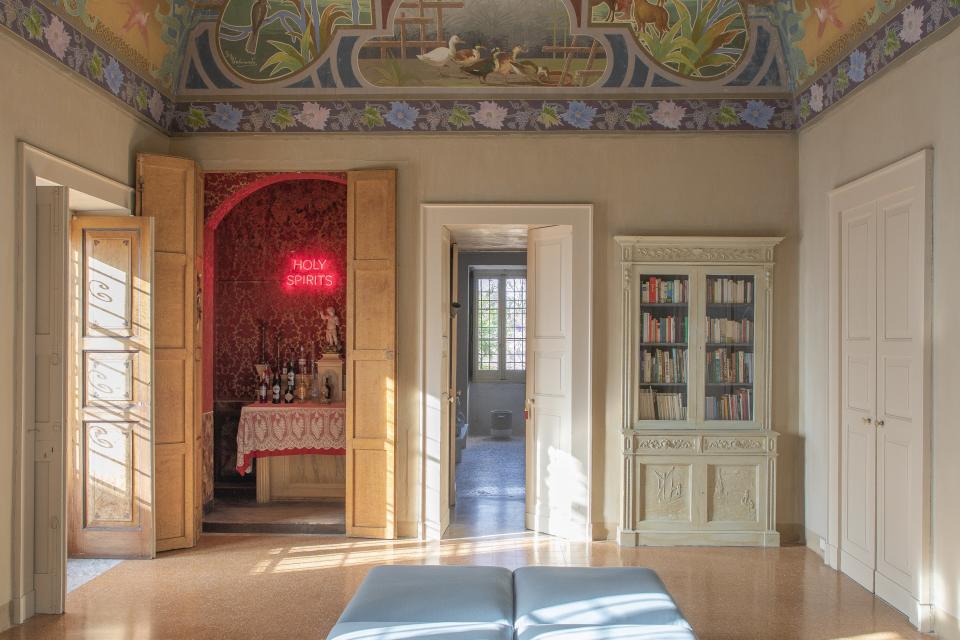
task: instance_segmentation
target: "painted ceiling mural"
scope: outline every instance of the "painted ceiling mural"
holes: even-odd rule
[[[173,133],[252,131],[407,131],[722,130],[793,129],[806,123],[930,35],[960,23],[960,0],[0,0],[0,25],[109,92],[158,126]]]

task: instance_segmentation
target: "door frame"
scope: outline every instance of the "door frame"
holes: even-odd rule
[[[828,461],[828,533],[824,548],[824,562],[835,570],[840,570],[841,518],[842,428],[841,374],[842,303],[841,266],[842,213],[848,206],[847,199],[852,192],[876,180],[923,185],[920,191],[927,219],[932,216],[933,149],[925,148],[920,151],[832,190],[828,195],[828,338],[825,351],[827,366],[826,382]],[[921,539],[923,563],[918,569],[921,580],[918,611],[909,619],[922,631],[931,631],[933,620],[932,599],[932,538],[930,534],[930,520],[932,461],[930,450],[932,428],[930,412],[933,380],[930,366],[932,357],[928,355],[925,365],[925,407],[921,438],[925,448],[924,462],[921,470],[925,519],[923,526],[926,533]],[[927,237],[928,253],[926,257],[927,301],[926,330],[928,346],[931,331],[932,307],[930,280],[932,273],[932,237]]]
[[[17,240],[14,275],[16,312],[14,326],[14,445],[12,592],[10,618],[11,624],[20,624],[36,613],[36,592],[34,588],[34,547],[36,540],[34,522],[35,494],[34,489],[35,431],[31,424],[35,390],[32,384],[23,385],[23,381],[35,381],[34,341],[32,331],[34,320],[35,298],[30,266],[36,259],[36,179],[40,177],[111,203],[126,212],[118,211],[118,215],[128,215],[133,210],[134,196],[133,188],[56,156],[20,140],[17,144],[17,166],[15,220],[15,236]],[[57,561],[61,585],[65,590],[66,548],[65,453],[67,429],[61,427],[60,449],[51,454],[60,473],[58,502],[53,505],[60,514],[59,528],[61,554]],[[61,222],[65,240],[63,247],[65,266],[70,213],[69,208]],[[65,331],[60,338],[61,354],[66,352],[68,338]],[[64,297],[62,308],[58,312],[67,320],[68,306]],[[65,425],[66,407],[64,401],[61,425]],[[62,373],[66,384],[65,367]]]
[[[444,462],[449,465],[449,447],[442,447],[441,418],[442,321],[441,304],[441,269],[449,269],[449,256],[444,255],[441,233],[446,225],[494,225],[534,227],[568,225],[573,228],[573,296],[587,303],[575,305],[573,316],[574,371],[581,371],[585,383],[574,401],[573,450],[584,473],[586,502],[582,511],[582,521],[570,523],[571,539],[592,540],[593,430],[592,418],[593,384],[592,368],[593,340],[593,204],[443,204],[421,204],[420,235],[423,258],[420,283],[423,301],[419,324],[424,347],[420,360],[421,406],[419,451],[410,453],[416,461],[411,470],[419,473],[419,478],[410,483],[417,486],[421,514],[417,529],[420,539],[439,540],[443,535],[441,514],[450,506],[443,504],[443,484],[449,484]]]

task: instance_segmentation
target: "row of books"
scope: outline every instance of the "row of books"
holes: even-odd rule
[[[708,317],[706,329],[708,343],[727,343],[752,344],[753,340],[753,322],[747,319],[739,320],[735,320],[719,318],[712,318]]]
[[[640,420],[686,420],[687,409],[685,405],[683,395],[679,393],[659,393],[649,388],[639,390],[637,401]]]
[[[641,342],[686,343],[688,339],[688,318],[671,316],[658,318],[645,311],[641,316]]]
[[[707,303],[753,303],[753,283],[752,279],[716,278],[707,280]]]
[[[668,279],[654,276],[650,276],[641,282],[641,302],[646,304],[655,303],[686,303],[688,299],[689,281],[685,278]]]
[[[754,370],[754,354],[750,352],[720,348],[707,353],[706,372],[707,382],[723,384],[734,383],[752,383]]]
[[[747,421],[752,420],[753,393],[751,389],[742,389],[728,394],[724,394],[718,397],[711,396],[705,397],[705,419],[710,420],[740,420]]]
[[[672,348],[668,349],[643,350],[640,355],[640,364],[639,375],[641,383],[687,383],[687,348]]]

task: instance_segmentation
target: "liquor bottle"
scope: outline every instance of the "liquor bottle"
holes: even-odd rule
[[[274,376],[272,388],[272,404],[279,404],[281,401],[281,381],[278,373],[275,373]]]
[[[295,388],[296,376],[297,372],[293,360],[291,360],[288,367],[287,372],[287,384],[288,388]]]
[[[295,388],[292,382],[294,376],[290,374],[284,395],[284,402],[288,404],[293,403],[295,396]]]
[[[267,382],[266,373],[261,377],[258,392],[258,403],[265,403],[267,400]]]
[[[303,346],[301,344],[300,351],[300,355],[298,363],[298,374],[302,375],[306,375],[308,373],[307,366],[307,361],[305,351]]]

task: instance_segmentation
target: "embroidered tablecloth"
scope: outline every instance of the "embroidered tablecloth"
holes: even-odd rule
[[[257,457],[309,454],[332,455],[345,455],[345,430],[346,410],[344,404],[322,404],[308,403],[279,405],[257,403],[243,407],[237,434],[237,470],[242,476],[250,471],[253,459]]]

